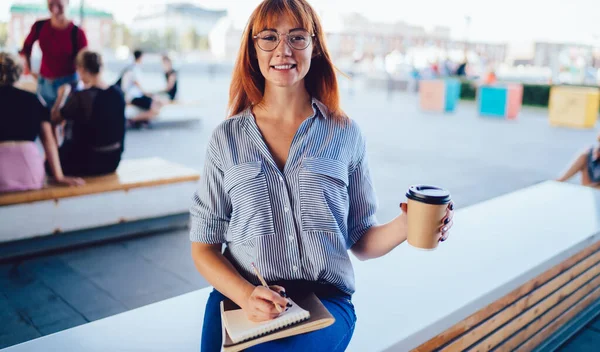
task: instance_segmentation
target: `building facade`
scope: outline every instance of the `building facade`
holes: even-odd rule
[[[227,10],[211,10],[187,3],[171,3],[167,4],[147,4],[140,7],[137,14],[134,18],[130,28],[132,33],[146,39],[146,37],[154,37],[164,41],[176,41],[175,46],[178,51],[186,51],[198,49],[198,42],[201,42],[208,46],[208,40],[210,32],[221,19],[227,16]]]
[[[348,14],[334,22],[338,24],[331,28],[326,28],[328,47],[334,57],[351,57],[356,55],[363,56],[383,56],[393,51],[402,53],[406,53],[409,48],[419,48],[434,47],[444,51],[459,50],[465,50],[479,53],[496,62],[505,61],[507,49],[507,44],[483,43],[452,39],[450,27],[438,26],[428,29],[424,27],[403,22],[389,23],[380,23],[372,21],[359,14]]]

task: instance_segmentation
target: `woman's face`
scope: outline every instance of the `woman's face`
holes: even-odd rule
[[[270,84],[280,87],[293,87],[303,83],[304,78],[310,69],[311,60],[313,49],[312,37],[307,38],[297,35],[303,33],[307,33],[305,29],[292,22],[286,17],[278,18],[275,28],[269,28],[279,34],[280,41],[272,51],[264,51],[261,47],[269,49],[276,44],[277,36],[272,32],[267,32],[263,31],[257,34],[259,36],[254,41],[260,70],[265,79],[266,85]],[[307,44],[306,48],[299,50],[291,47],[288,41],[286,34],[292,34],[289,39],[295,42],[295,47],[302,47]]]

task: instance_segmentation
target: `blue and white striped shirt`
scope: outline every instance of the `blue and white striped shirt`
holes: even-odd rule
[[[209,143],[202,177],[191,208],[191,241],[213,244],[226,243],[225,255],[242,275],[254,284],[260,284],[251,268],[251,263],[255,263],[267,281],[302,280],[330,284],[349,294],[354,293],[354,274],[348,251],[375,222],[376,198],[368,166],[364,139],[355,121],[345,124],[328,118],[326,106],[313,98],[314,115],[303,122],[294,137],[283,172],[279,170],[260,132],[250,109],[226,120],[216,128]]]

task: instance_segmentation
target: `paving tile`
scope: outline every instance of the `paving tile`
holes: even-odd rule
[[[130,309],[126,307],[121,303],[119,303],[119,306],[111,307],[107,308],[107,306],[97,310],[82,312],[83,316],[90,322],[125,312]]]
[[[16,309],[12,306],[10,302],[4,295],[4,294],[0,293],[0,322],[4,321],[4,319],[10,316],[15,314]]]
[[[589,325],[588,323],[588,327],[598,332],[600,332],[600,315],[597,316]]]
[[[21,267],[19,263],[14,264],[5,264],[0,267],[0,293],[12,291],[29,285],[36,280],[35,274],[29,270]]]
[[[30,309],[60,300],[60,298],[50,289],[40,281],[34,280],[25,285],[21,285],[14,287],[4,287],[4,295],[15,309]]]
[[[163,233],[156,235],[134,238],[123,242],[123,246],[128,249],[135,252],[146,259],[154,262],[155,261],[171,257],[175,254],[178,256],[185,256],[184,253],[190,254],[190,249],[189,232],[185,230],[172,231],[174,232]]]
[[[93,247],[85,248],[80,250],[60,255],[60,258],[69,266],[79,273],[85,276],[89,276],[94,275],[108,271],[116,271],[120,270],[124,267],[131,266],[143,266],[146,262],[143,258],[139,256],[134,252],[127,250],[121,243],[111,243]]]
[[[43,335],[32,326],[28,326],[26,327],[22,327],[16,328],[12,330],[7,334],[0,335],[0,349],[1,349],[21,343],[22,343],[39,337]]]
[[[83,318],[81,314],[75,310],[66,303],[61,300],[57,300],[41,306],[31,307],[26,308],[23,312],[31,321],[35,327],[39,329],[46,326],[65,320],[72,319]]]
[[[45,285],[49,287],[53,292],[59,296],[72,307],[83,315],[87,313],[104,309],[114,309],[125,308],[121,303],[114,298],[107,292],[95,284],[90,280],[77,275],[67,275],[43,279]]]
[[[589,329],[584,329],[578,333],[573,337],[564,345],[559,348],[556,352],[598,352],[600,344],[600,333]]]
[[[4,336],[13,334],[17,331],[23,329],[25,330],[31,328],[35,329],[35,328],[28,317],[16,311],[15,310],[12,314],[3,316],[1,317],[0,332],[0,336]]]
[[[90,277],[90,280],[103,289],[120,302],[124,303],[124,301],[133,297],[142,296],[174,289],[193,289],[193,286],[176,276],[165,270],[153,265],[148,264],[143,267],[135,268],[129,268],[114,272],[105,272]]]
[[[38,327],[37,328],[42,335],[46,335],[54,333],[61,331],[80,325],[87,323],[87,322],[83,317],[79,316],[74,316],[55,321]]]
[[[187,286],[181,286],[177,287],[160,291],[156,291],[151,293],[142,295],[127,297],[123,298],[123,302],[129,309],[133,309],[141,307],[150,304],[181,295],[195,290],[195,288]]]

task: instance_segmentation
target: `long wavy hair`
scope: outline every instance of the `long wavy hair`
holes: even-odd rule
[[[304,0],[264,0],[254,11],[250,17],[243,34],[242,40],[233,73],[230,87],[228,111],[229,118],[262,101],[265,87],[265,79],[260,70],[253,38],[257,34],[266,28],[273,28],[280,17],[284,16],[296,22],[315,36],[313,40],[313,52],[310,68],[304,79],[305,87],[309,94],[320,101],[327,107],[329,118],[341,121],[347,118],[340,107],[339,94],[335,68],[325,44],[325,36],[318,16],[312,7]]]
[[[18,81],[23,70],[23,69],[20,63],[15,57],[8,53],[4,52],[0,52],[0,86],[12,85]]]

